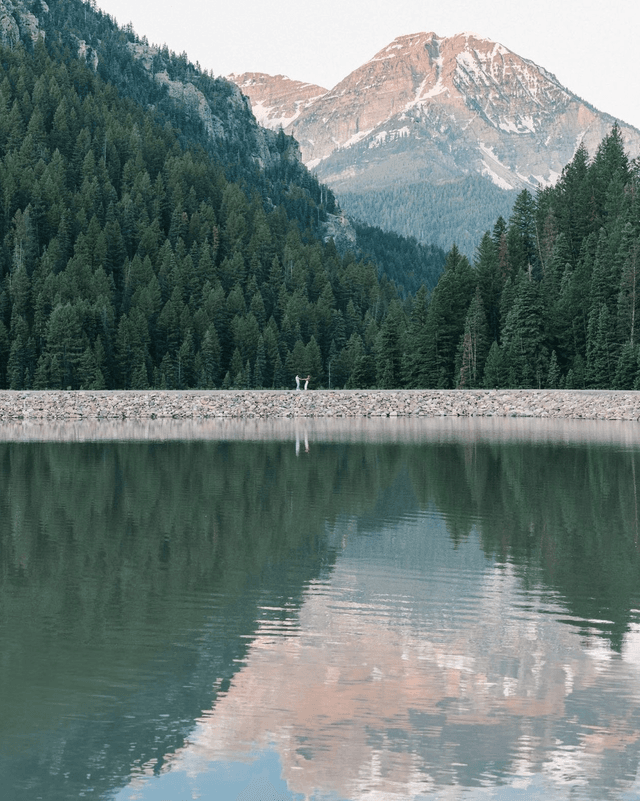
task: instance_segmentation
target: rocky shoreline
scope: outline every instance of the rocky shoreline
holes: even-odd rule
[[[406,417],[507,417],[600,420],[640,420],[640,392],[596,390],[571,391],[563,390],[340,390],[296,391],[273,390],[97,391],[6,391],[0,391],[0,422],[76,420],[142,420],[165,419],[183,420],[234,419]]]

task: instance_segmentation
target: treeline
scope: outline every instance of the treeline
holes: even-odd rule
[[[405,336],[411,347],[405,349],[404,372],[399,375],[405,386],[456,387],[640,388],[638,334],[640,302],[640,175],[637,162],[630,162],[625,152],[619,128],[615,125],[590,161],[586,148],[581,146],[555,186],[540,191],[534,199],[526,190],[519,194],[508,223],[501,218],[482,238],[472,265],[455,247],[450,251],[444,273],[428,302],[424,291],[417,294]]]
[[[394,285],[378,276],[377,266],[348,254],[341,258],[332,243],[323,244],[310,228],[302,229],[298,216],[250,186],[230,182],[217,162],[201,148],[182,146],[174,129],[120,94],[76,58],[53,59],[41,39],[31,54],[21,48],[0,50],[0,185],[2,189],[0,224],[0,386],[12,388],[289,387],[296,372],[312,374],[314,386],[375,380],[373,352],[390,308],[403,316]],[[288,192],[302,203],[312,203],[303,186],[291,183]]]

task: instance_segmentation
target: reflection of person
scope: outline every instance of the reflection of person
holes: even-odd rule
[[[300,379],[299,375],[297,375],[295,376],[296,386],[296,390],[300,390]]]
[[[310,375],[309,374],[305,380],[304,390],[307,390],[310,379]]]
[[[298,457],[300,453],[301,442],[301,438],[304,442],[304,451],[308,454],[310,450],[307,429],[303,427],[302,434],[297,426],[295,429],[295,452]]]

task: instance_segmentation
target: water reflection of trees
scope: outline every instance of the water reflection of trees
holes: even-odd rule
[[[605,446],[512,443],[496,445],[477,443],[416,447],[408,457],[412,483],[421,508],[434,503],[445,516],[451,538],[455,543],[468,536],[473,526],[478,526],[486,555],[514,564],[525,586],[540,582],[561,597],[573,615],[585,621],[584,629],[599,629],[619,652],[630,621],[636,620],[640,579],[640,544],[638,534],[638,478],[640,474],[640,461],[635,451]]]
[[[397,469],[395,457],[364,446],[317,445],[296,457],[293,443],[156,442],[152,443],[7,443],[0,445],[0,621],[4,646],[0,669],[0,754],[21,742],[25,750],[0,766],[0,773],[32,799],[45,786],[47,799],[74,797],[90,783],[97,792],[126,781],[132,765],[161,759],[181,744],[197,716],[214,702],[213,680],[224,688],[233,676],[257,625],[257,606],[297,605],[304,586],[332,564],[334,557],[326,538],[327,525],[340,515],[366,512]],[[107,746],[109,756],[95,762]]]

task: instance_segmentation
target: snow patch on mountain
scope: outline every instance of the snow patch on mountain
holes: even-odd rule
[[[503,164],[496,155],[492,146],[488,146],[483,143],[478,143],[478,147],[485,157],[482,160],[482,166],[481,174],[489,177],[494,184],[503,189],[510,190],[514,188],[513,183],[508,181],[505,175],[510,173],[509,167]]]
[[[272,130],[284,129],[289,127],[317,100],[327,94],[327,90],[317,85],[293,80],[284,75],[270,76],[263,73],[245,73],[241,75],[232,74],[226,78],[237,85],[250,102],[252,111],[259,124]]]
[[[364,131],[360,131],[352,135],[345,143],[340,146],[343,148],[347,148],[352,146],[356,144],[366,137],[371,133],[372,129],[369,129]]]
[[[476,83],[480,82],[486,86],[490,85],[491,81],[486,73],[479,64],[477,59],[468,51],[464,51],[455,57],[459,68],[458,73],[463,80],[470,78]]]
[[[445,85],[442,78],[443,57],[439,56],[434,62],[437,78],[435,84],[427,90],[431,78],[430,74],[425,76],[415,93],[414,98],[407,103],[405,107],[406,111],[421,105],[426,101],[441,94],[448,93],[448,89]]]
[[[493,170],[486,161],[483,161],[483,167],[481,174],[489,178],[494,184],[500,188],[507,190],[513,189],[512,185],[506,180],[493,171]]]
[[[499,123],[498,127],[502,130],[508,133],[519,133],[518,127],[514,121],[510,119],[504,120]]]
[[[538,182],[538,183],[541,188],[550,187],[554,185],[562,174],[551,170],[547,176],[539,175],[532,175],[531,178]]]
[[[267,105],[263,101],[255,104],[251,103],[251,109],[258,123],[264,127],[272,129],[285,128],[300,116],[300,108],[292,115],[285,115],[272,117],[273,108]]]
[[[377,133],[374,137],[369,143],[368,147],[371,149],[379,146],[383,144],[387,141],[389,137],[389,133],[386,129]]]

